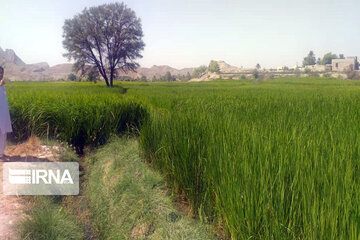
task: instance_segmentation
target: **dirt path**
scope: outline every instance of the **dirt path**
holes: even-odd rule
[[[59,147],[55,146],[52,147],[41,145],[40,141],[36,138],[30,138],[27,142],[21,144],[8,147],[5,152],[6,157],[0,160],[0,240],[17,240],[16,231],[15,227],[19,220],[25,217],[24,211],[25,202],[23,197],[19,196],[10,196],[4,195],[2,191],[3,169],[3,162],[27,162],[50,161],[55,161],[59,151]]]
[[[10,240],[17,239],[15,233],[14,228],[14,224],[20,220],[22,216],[22,213],[23,205],[21,202],[21,198],[16,196],[6,196],[2,194],[2,168],[3,162],[0,162],[0,175],[1,179],[0,182],[1,186],[0,205],[0,210],[1,208],[0,215],[0,239],[3,240]]]

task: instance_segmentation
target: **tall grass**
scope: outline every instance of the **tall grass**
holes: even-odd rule
[[[8,92],[10,109],[14,131],[14,135],[20,140],[24,139],[33,134],[40,136],[50,136],[69,143],[74,146],[79,153],[81,153],[85,145],[90,145],[97,146],[105,143],[111,134],[119,134],[125,131],[136,131],[147,114],[146,109],[137,101],[133,99],[123,97],[124,89],[119,87],[112,89],[107,89],[101,86],[91,86],[87,84],[77,85],[69,83],[38,83],[30,85],[29,83],[17,83],[9,86]]]
[[[48,239],[75,240],[84,239],[84,236],[82,227],[77,221],[74,217],[67,213],[64,209],[60,207],[56,204],[49,198],[42,197],[37,199],[36,203],[28,212],[29,216],[21,220],[17,229],[20,239],[27,240],[50,240]]]
[[[92,162],[89,167],[87,188],[86,193],[89,199],[89,204],[96,232],[99,239],[152,239],[156,240],[161,239],[188,239],[207,240],[214,239],[213,234],[209,225],[202,225],[178,211],[173,205],[170,196],[166,193],[166,189],[164,181],[160,174],[150,170],[139,154],[138,143],[136,139],[124,139],[113,138],[111,142],[100,149],[93,155],[88,157],[88,161]]]
[[[200,96],[189,96],[184,100],[180,100],[176,107],[164,113],[153,112],[151,118],[142,128],[141,142],[146,158],[163,172],[176,193],[185,195],[193,207],[193,211],[206,220],[217,222],[231,239],[358,239],[360,227],[360,192],[359,188],[360,124],[360,90],[356,83],[329,80],[328,84],[316,79],[290,82],[286,79],[263,84],[210,92],[203,89]],[[204,83],[204,88],[215,85]]]
[[[10,84],[8,94],[15,126],[19,134],[23,125],[28,132],[45,133],[48,126],[69,143],[85,135],[85,140],[76,140],[84,144],[91,143],[94,135],[99,139],[107,139],[108,133],[116,132],[120,123],[140,126],[140,144],[145,158],[161,171],[174,193],[186,197],[195,213],[204,221],[211,222],[232,239],[360,239],[360,197],[359,178],[360,134],[360,88],[358,82],[329,79],[289,79],[283,78],[253,84],[251,80],[239,81],[219,81],[204,83],[122,83],[128,90],[124,97],[120,89],[108,90],[88,85],[63,84],[57,89],[55,83],[26,91],[19,91],[30,85]],[[106,121],[111,123],[109,129],[98,132]],[[51,94],[47,94],[49,87],[55,87]],[[123,113],[120,109],[128,109]]]

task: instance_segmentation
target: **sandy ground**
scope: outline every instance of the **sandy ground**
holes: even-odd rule
[[[19,239],[16,235],[16,225],[18,221],[27,216],[23,212],[25,204],[26,204],[22,196],[7,196],[2,193],[3,167],[3,162],[27,162],[50,161],[55,161],[58,155],[59,147],[55,146],[51,147],[43,145],[42,146],[40,142],[37,138],[31,137],[27,142],[17,145],[7,147],[5,151],[5,155],[0,161],[0,230],[0,240],[15,240]]]

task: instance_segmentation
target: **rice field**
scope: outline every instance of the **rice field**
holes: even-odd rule
[[[360,127],[360,84],[356,81],[311,78],[303,79],[288,79],[284,78],[253,83],[251,80],[192,83],[121,83],[122,88],[107,89],[99,85],[72,83],[20,83],[8,84],[8,96],[16,133],[20,136],[24,129],[29,133],[44,134],[49,126],[57,135],[70,143],[85,134],[87,141],[80,141],[84,145],[89,144],[94,134],[100,138],[96,144],[103,144],[111,133],[117,134],[127,126],[136,126],[140,134],[139,142],[144,158],[163,174],[172,191],[189,202],[193,213],[203,221],[213,223],[225,237],[232,239],[360,239],[360,191],[359,187]],[[123,87],[127,89],[124,95]]]
[[[78,153],[82,153],[84,146],[88,145],[93,146],[97,146],[105,143],[111,134],[119,134],[131,131],[136,131],[147,114],[146,110],[137,100],[130,98],[124,98],[125,89],[119,86],[113,89],[107,89],[106,86],[84,84],[80,83],[24,83],[7,84],[7,92],[10,112],[12,119],[14,135],[18,140],[22,140],[31,135],[54,138],[66,142],[75,148]]]

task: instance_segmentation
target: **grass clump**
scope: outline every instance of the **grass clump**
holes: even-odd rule
[[[57,204],[53,202],[51,198],[47,197],[41,197],[35,200],[35,204],[32,208],[28,210],[29,217],[21,221],[18,228],[20,239],[27,240],[79,240],[84,238],[82,226],[77,221],[74,217],[70,215],[61,207]]]

